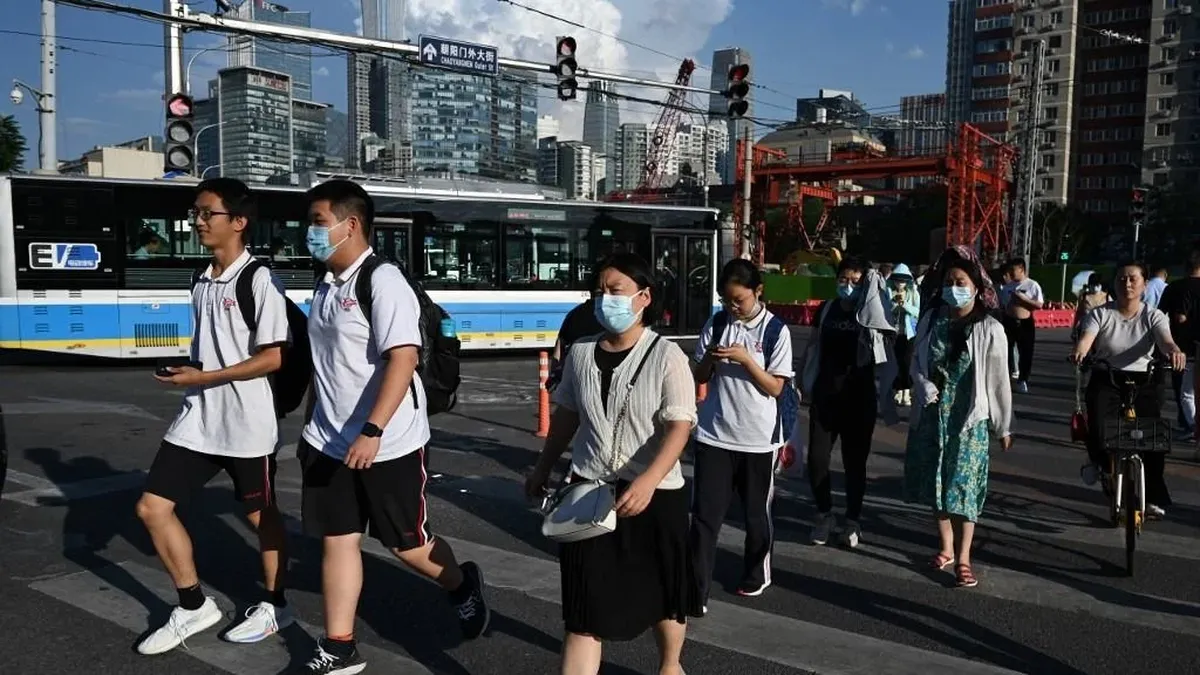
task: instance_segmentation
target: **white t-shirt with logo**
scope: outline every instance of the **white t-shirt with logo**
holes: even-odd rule
[[[708,385],[708,394],[699,409],[695,438],[700,443],[728,450],[757,453],[773,452],[785,444],[791,429],[783,430],[782,441],[771,443],[777,424],[778,400],[760,391],[744,366],[718,361]],[[713,337],[713,318],[703,326],[694,357],[699,362],[712,342],[721,346],[743,345],[759,365],[772,375],[787,378],[794,377],[792,339],[786,327],[780,334],[768,364],[765,360],[766,327],[774,316],[765,308],[746,324],[729,317],[724,335]]]
[[[236,291],[237,280],[244,267],[253,260],[247,250],[215,280],[210,265],[199,279],[192,291],[193,329],[190,358],[202,362],[206,372],[226,368],[250,359],[261,347],[287,343],[290,337],[283,286],[268,268],[262,267],[255,272],[252,282],[257,330],[252,333],[239,306]],[[255,458],[269,455],[276,451],[278,431],[273,395],[268,376],[205,387],[191,387],[186,391],[181,409],[163,438],[168,442],[199,453],[239,458]]]
[[[358,437],[377,401],[387,363],[386,354],[391,349],[406,346],[422,347],[419,325],[420,308],[415,294],[400,270],[392,264],[381,264],[375,269],[371,280],[372,314],[370,323],[359,307],[355,286],[362,262],[374,252],[369,249],[338,276],[327,273],[315,292],[310,311],[308,326],[312,348],[316,399],[312,417],[303,430],[303,438],[314,448],[335,459],[344,459],[349,448]],[[414,373],[412,386],[384,429],[376,462],[399,458],[425,447],[430,437],[424,389],[418,375]]]

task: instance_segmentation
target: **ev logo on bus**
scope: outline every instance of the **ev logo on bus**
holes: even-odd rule
[[[93,271],[99,269],[101,259],[101,255],[96,245],[91,243],[54,243],[38,242],[29,244],[28,248],[29,256],[29,265],[32,269],[41,270],[74,270]]]

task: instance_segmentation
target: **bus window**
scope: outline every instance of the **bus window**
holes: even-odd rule
[[[156,258],[169,257],[171,253],[171,248],[169,244],[169,237],[166,233],[166,221],[147,219],[142,219],[140,227],[132,230],[127,245],[131,260],[150,260]]]
[[[570,288],[571,272],[573,233],[570,229],[540,227],[521,225],[509,225],[505,233],[505,282],[507,286],[532,287]]]
[[[456,288],[494,288],[497,283],[497,241],[498,229],[494,224],[480,223],[458,224],[440,223],[426,226],[423,247],[422,281],[431,288],[451,289]]]

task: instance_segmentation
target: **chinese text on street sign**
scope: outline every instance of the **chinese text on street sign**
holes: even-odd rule
[[[424,65],[447,68],[482,75],[496,75],[498,71],[498,59],[496,47],[458,41],[434,36],[422,35],[419,38],[420,61]]]

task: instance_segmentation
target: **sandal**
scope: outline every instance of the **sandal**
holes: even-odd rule
[[[960,588],[975,588],[978,584],[978,580],[973,573],[970,565],[961,564],[955,567],[956,579],[956,585]]]
[[[954,556],[948,556],[938,553],[933,556],[930,561],[930,566],[937,570],[944,570],[949,566],[954,563]]]

